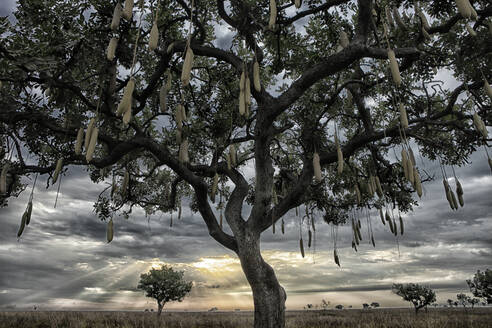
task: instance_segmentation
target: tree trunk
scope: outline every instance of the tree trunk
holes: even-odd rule
[[[254,328],[285,328],[285,305],[286,295],[285,291],[276,278],[273,268],[262,259],[260,248],[259,235],[245,233],[248,234],[238,242],[239,250],[238,255],[240,259],[243,270],[252,289],[254,302]]]
[[[158,301],[158,307],[157,316],[160,316],[162,312],[164,304]]]

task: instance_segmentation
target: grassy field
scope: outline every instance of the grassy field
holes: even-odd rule
[[[128,328],[133,327],[144,328],[207,328],[211,327],[224,328],[233,328],[252,327],[253,317],[251,312],[184,313],[163,313],[159,319],[154,313],[124,312],[0,312],[0,328],[11,328],[15,327],[30,328],[53,328],[57,327],[84,328]],[[430,309],[426,314],[423,310],[417,317],[411,309],[344,310],[312,311],[287,311],[287,327],[292,328],[344,327],[371,328],[375,327],[450,328],[466,327],[473,328],[491,328],[492,316],[492,308],[478,308],[474,309]]]

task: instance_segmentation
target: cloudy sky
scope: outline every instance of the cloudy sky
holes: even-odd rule
[[[41,177],[35,190],[32,220],[19,241],[15,236],[30,193],[25,191],[19,198],[10,200],[8,208],[0,208],[0,309],[29,308],[36,305],[42,309],[141,309],[155,307],[154,301],[144,297],[144,293],[135,289],[140,274],[164,263],[185,271],[186,278],[195,282],[191,294],[181,303],[167,305],[168,309],[186,309],[203,310],[215,306],[221,309],[251,309],[253,305],[250,289],[234,254],[211,239],[202,220],[185,206],[181,222],[175,219],[172,229],[169,215],[144,216],[142,211],[135,211],[129,219],[115,218],[115,237],[111,244],[105,242],[106,226],[93,213],[93,203],[105,185],[95,185],[89,180],[87,172],[80,168],[71,168],[63,180],[57,208],[53,208],[56,195],[56,187],[45,188],[47,182]],[[263,256],[274,268],[288,295],[287,309],[301,308],[308,303],[319,304],[323,298],[333,303],[360,307],[362,303],[377,301],[384,306],[408,306],[390,291],[393,282],[416,282],[428,285],[437,291],[438,301],[442,303],[460,292],[469,292],[465,280],[471,277],[477,269],[483,270],[492,264],[492,201],[492,177],[483,150],[472,155],[469,165],[455,169],[465,191],[465,207],[452,212],[445,199],[438,164],[424,161],[419,168],[435,174],[438,179],[424,185],[424,196],[415,212],[403,215],[406,226],[405,235],[396,239],[374,214],[371,218],[376,242],[376,249],[369,243],[364,223],[363,240],[358,253],[352,252],[350,227],[340,227],[337,238],[342,268],[334,265],[331,227],[318,221],[315,252],[311,250],[303,260],[298,249],[298,220],[293,212],[286,215],[286,235],[265,232],[262,238]],[[9,14],[16,1],[0,2],[0,15]]]

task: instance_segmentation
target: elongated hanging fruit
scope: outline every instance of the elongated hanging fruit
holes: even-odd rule
[[[107,242],[110,243],[113,239],[113,219],[111,218],[108,223],[107,226]]]
[[[219,218],[219,224],[221,231],[223,228],[223,214],[221,210]]]
[[[133,0],[125,0],[125,3],[122,15],[125,19],[129,20],[132,18],[134,2]]]
[[[32,214],[33,204],[31,199],[28,203],[26,211],[27,212],[26,216],[26,220],[25,225],[28,226],[30,222]]]
[[[112,31],[116,31],[118,29],[120,22],[122,14],[123,9],[119,1],[118,1],[114,9],[113,15],[111,23],[111,27],[110,25]]]
[[[403,235],[404,233],[404,223],[402,218],[400,214],[399,218],[400,224],[400,235]]]
[[[92,118],[89,122],[86,132],[85,137],[84,145],[84,149],[86,149],[87,151],[90,142],[91,134],[92,136],[92,131],[94,127],[95,122],[95,118]]]
[[[359,188],[357,184],[355,184],[354,188],[356,196],[357,204],[358,205],[362,204],[361,203],[361,193]]]
[[[229,153],[225,153],[224,155],[226,159],[227,167],[228,170],[231,170],[232,165],[231,164],[230,154]]]
[[[410,159],[408,157],[406,162],[408,174],[408,179],[410,183],[414,186],[415,186],[415,182],[413,172],[414,172],[414,168],[412,163]]]
[[[335,143],[337,151],[337,170],[338,174],[341,174],[343,171],[343,164],[344,166],[343,158],[343,154],[340,147],[339,141],[337,136],[335,134]]]
[[[320,158],[318,153],[316,151],[313,156],[313,164],[315,181],[319,183],[322,179],[321,169],[320,162]]]
[[[456,181],[456,195],[457,193],[459,203],[462,208],[464,206],[463,189],[461,185],[461,184],[457,178]]]
[[[336,264],[340,267],[340,262],[339,257],[335,248],[334,253],[334,260]]]
[[[245,94],[244,90],[240,90],[238,102],[239,104],[239,113],[241,116],[245,116],[246,114],[246,103]]]
[[[57,162],[53,176],[53,184],[55,184],[58,178],[60,173],[63,166],[63,158],[59,158],[57,161]]]
[[[123,194],[126,194],[129,184],[130,179],[130,175],[128,171],[125,171],[123,180],[121,190]]]
[[[182,207],[181,200],[179,201],[178,210],[178,220],[181,220],[182,212]]]
[[[21,223],[19,229],[17,233],[17,238],[19,238],[22,234],[24,230],[26,224],[27,216],[27,209],[23,214],[21,219]]]
[[[295,6],[298,10],[301,6],[301,0],[295,0]]]
[[[348,37],[347,33],[345,31],[341,31],[340,34],[339,40],[340,44],[343,48],[346,48],[349,44],[350,43]]]
[[[194,55],[193,51],[189,45],[187,48],[182,70],[181,79],[183,86],[187,86],[189,84],[190,80],[192,67],[193,65]]]
[[[211,190],[211,194],[210,197],[212,202],[215,203],[215,198],[218,186],[218,178],[219,178],[217,173],[214,175],[213,182]]]
[[[407,29],[406,25],[403,20],[399,13],[398,8],[394,7],[393,8],[393,16],[395,21],[397,25],[400,29],[405,30]]]
[[[129,106],[124,113],[122,121],[123,121],[124,125],[128,125],[131,120],[132,114],[132,110],[131,106]]]
[[[379,212],[380,218],[384,226],[386,224],[385,221],[384,215],[382,209],[383,208],[379,208]]]
[[[279,203],[278,198],[278,196],[276,190],[275,183],[272,187],[272,200],[274,205],[277,205]]]
[[[422,188],[421,179],[417,169],[414,166],[414,173],[415,187],[417,194],[419,197],[420,199],[422,196]]]
[[[312,234],[311,230],[308,230],[308,248],[311,248],[312,240]]]
[[[96,145],[97,145],[98,133],[99,131],[97,127],[94,127],[93,131],[92,132],[90,143],[88,148],[87,149],[86,157],[86,161],[89,162],[92,160]]]
[[[473,116],[473,123],[475,128],[478,133],[482,134],[484,138],[487,138],[488,136],[488,132],[483,121],[476,111]]]
[[[383,193],[382,187],[378,176],[375,176],[374,178],[376,186],[376,191],[378,195],[378,197],[382,198],[384,194]]]
[[[117,46],[118,42],[118,38],[114,37],[110,40],[107,50],[107,59],[112,62],[115,57],[115,53]]]
[[[274,30],[276,22],[277,14],[276,0],[270,0],[270,12],[269,21],[269,25],[268,25],[270,30]]]
[[[180,146],[179,155],[179,161],[182,163],[187,163],[189,162],[189,158],[188,151],[189,143],[187,139],[183,140],[183,141]]]
[[[484,88],[486,93],[491,100],[492,100],[492,88],[491,86],[485,78],[484,83]],[[492,27],[492,24],[491,25]]]
[[[259,63],[258,62],[255,57],[255,60],[253,66],[253,77],[254,87],[257,92],[260,92],[261,90],[260,71]]]
[[[471,10],[471,5],[468,0],[455,0],[457,7],[459,12],[463,17],[468,19],[471,18],[472,13]]]
[[[303,258],[305,257],[305,253],[304,249],[303,240],[301,236],[300,241],[301,242],[299,242],[301,254]]]
[[[401,154],[402,159],[401,160],[401,164],[402,166],[404,171],[404,175],[407,180],[409,179],[409,175],[407,163],[408,159],[408,157],[407,153],[405,149],[402,149]]]
[[[458,207],[458,203],[456,197],[454,193],[451,189],[450,187],[449,190],[451,197],[452,203],[455,210],[456,210],[460,207]]]
[[[155,20],[154,22],[150,32],[149,43],[149,49],[150,51],[154,51],[158,46],[159,36],[159,32],[158,28],[157,23]]]
[[[372,178],[372,177],[371,175],[367,184],[367,187],[370,197],[373,197],[375,192],[375,191],[373,187]]]
[[[371,242],[374,248],[376,246],[375,243],[374,237],[371,233]]]
[[[403,104],[401,103],[400,102],[399,109],[400,115],[400,119],[401,125],[403,129],[407,129],[408,127],[408,119],[406,110]]]
[[[76,155],[80,155],[81,154],[83,138],[84,136],[84,129],[81,127],[80,127],[77,134],[77,137],[75,145],[75,153]]]
[[[250,108],[249,107],[251,104],[251,89],[249,76],[246,76],[245,83],[245,87],[244,94],[245,92],[244,98],[245,96],[245,102],[246,108]]]
[[[282,234],[285,234],[285,224],[283,218],[281,221],[281,230]]]
[[[416,162],[414,154],[412,148],[409,148],[408,151],[409,158],[413,166],[416,166]]]
[[[236,162],[236,151],[234,143],[229,146],[229,153],[231,164],[234,168],[235,167],[237,163]]]
[[[390,68],[394,83],[398,86],[402,85],[401,84],[401,78],[399,69],[395,54],[393,50],[389,48],[387,52],[390,64]]]
[[[476,31],[474,30],[473,29],[467,22],[465,26],[466,28],[466,29],[471,36],[476,37],[477,35]]]
[[[454,203],[452,199],[451,190],[448,183],[444,178],[443,181],[443,182],[445,190],[446,198],[450,206],[450,208],[454,210]]]
[[[134,90],[135,86],[135,82],[134,78],[130,78],[124,90],[123,96],[118,106],[118,108],[116,114],[117,116],[121,116],[125,114],[127,111],[129,107],[131,110],[132,103],[132,97]]]
[[[9,169],[9,165],[8,163],[3,166],[0,176],[0,194],[5,194],[7,191],[7,185],[6,181],[7,175]]]

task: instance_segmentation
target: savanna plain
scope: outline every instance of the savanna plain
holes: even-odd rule
[[[159,318],[153,313],[131,312],[0,312],[0,328],[24,327],[29,328],[53,328],[57,327],[90,328],[128,328],[133,327],[144,328],[207,328],[211,327],[232,328],[253,327],[253,312],[217,312],[213,313],[201,312],[165,312]],[[355,309],[339,310],[307,311],[288,311],[286,315],[286,327],[293,328],[311,328],[324,327],[351,328],[402,327],[471,328],[488,328],[492,326],[492,308],[463,309],[459,308],[433,308],[415,315],[414,310],[410,309],[382,309],[360,310]]]

